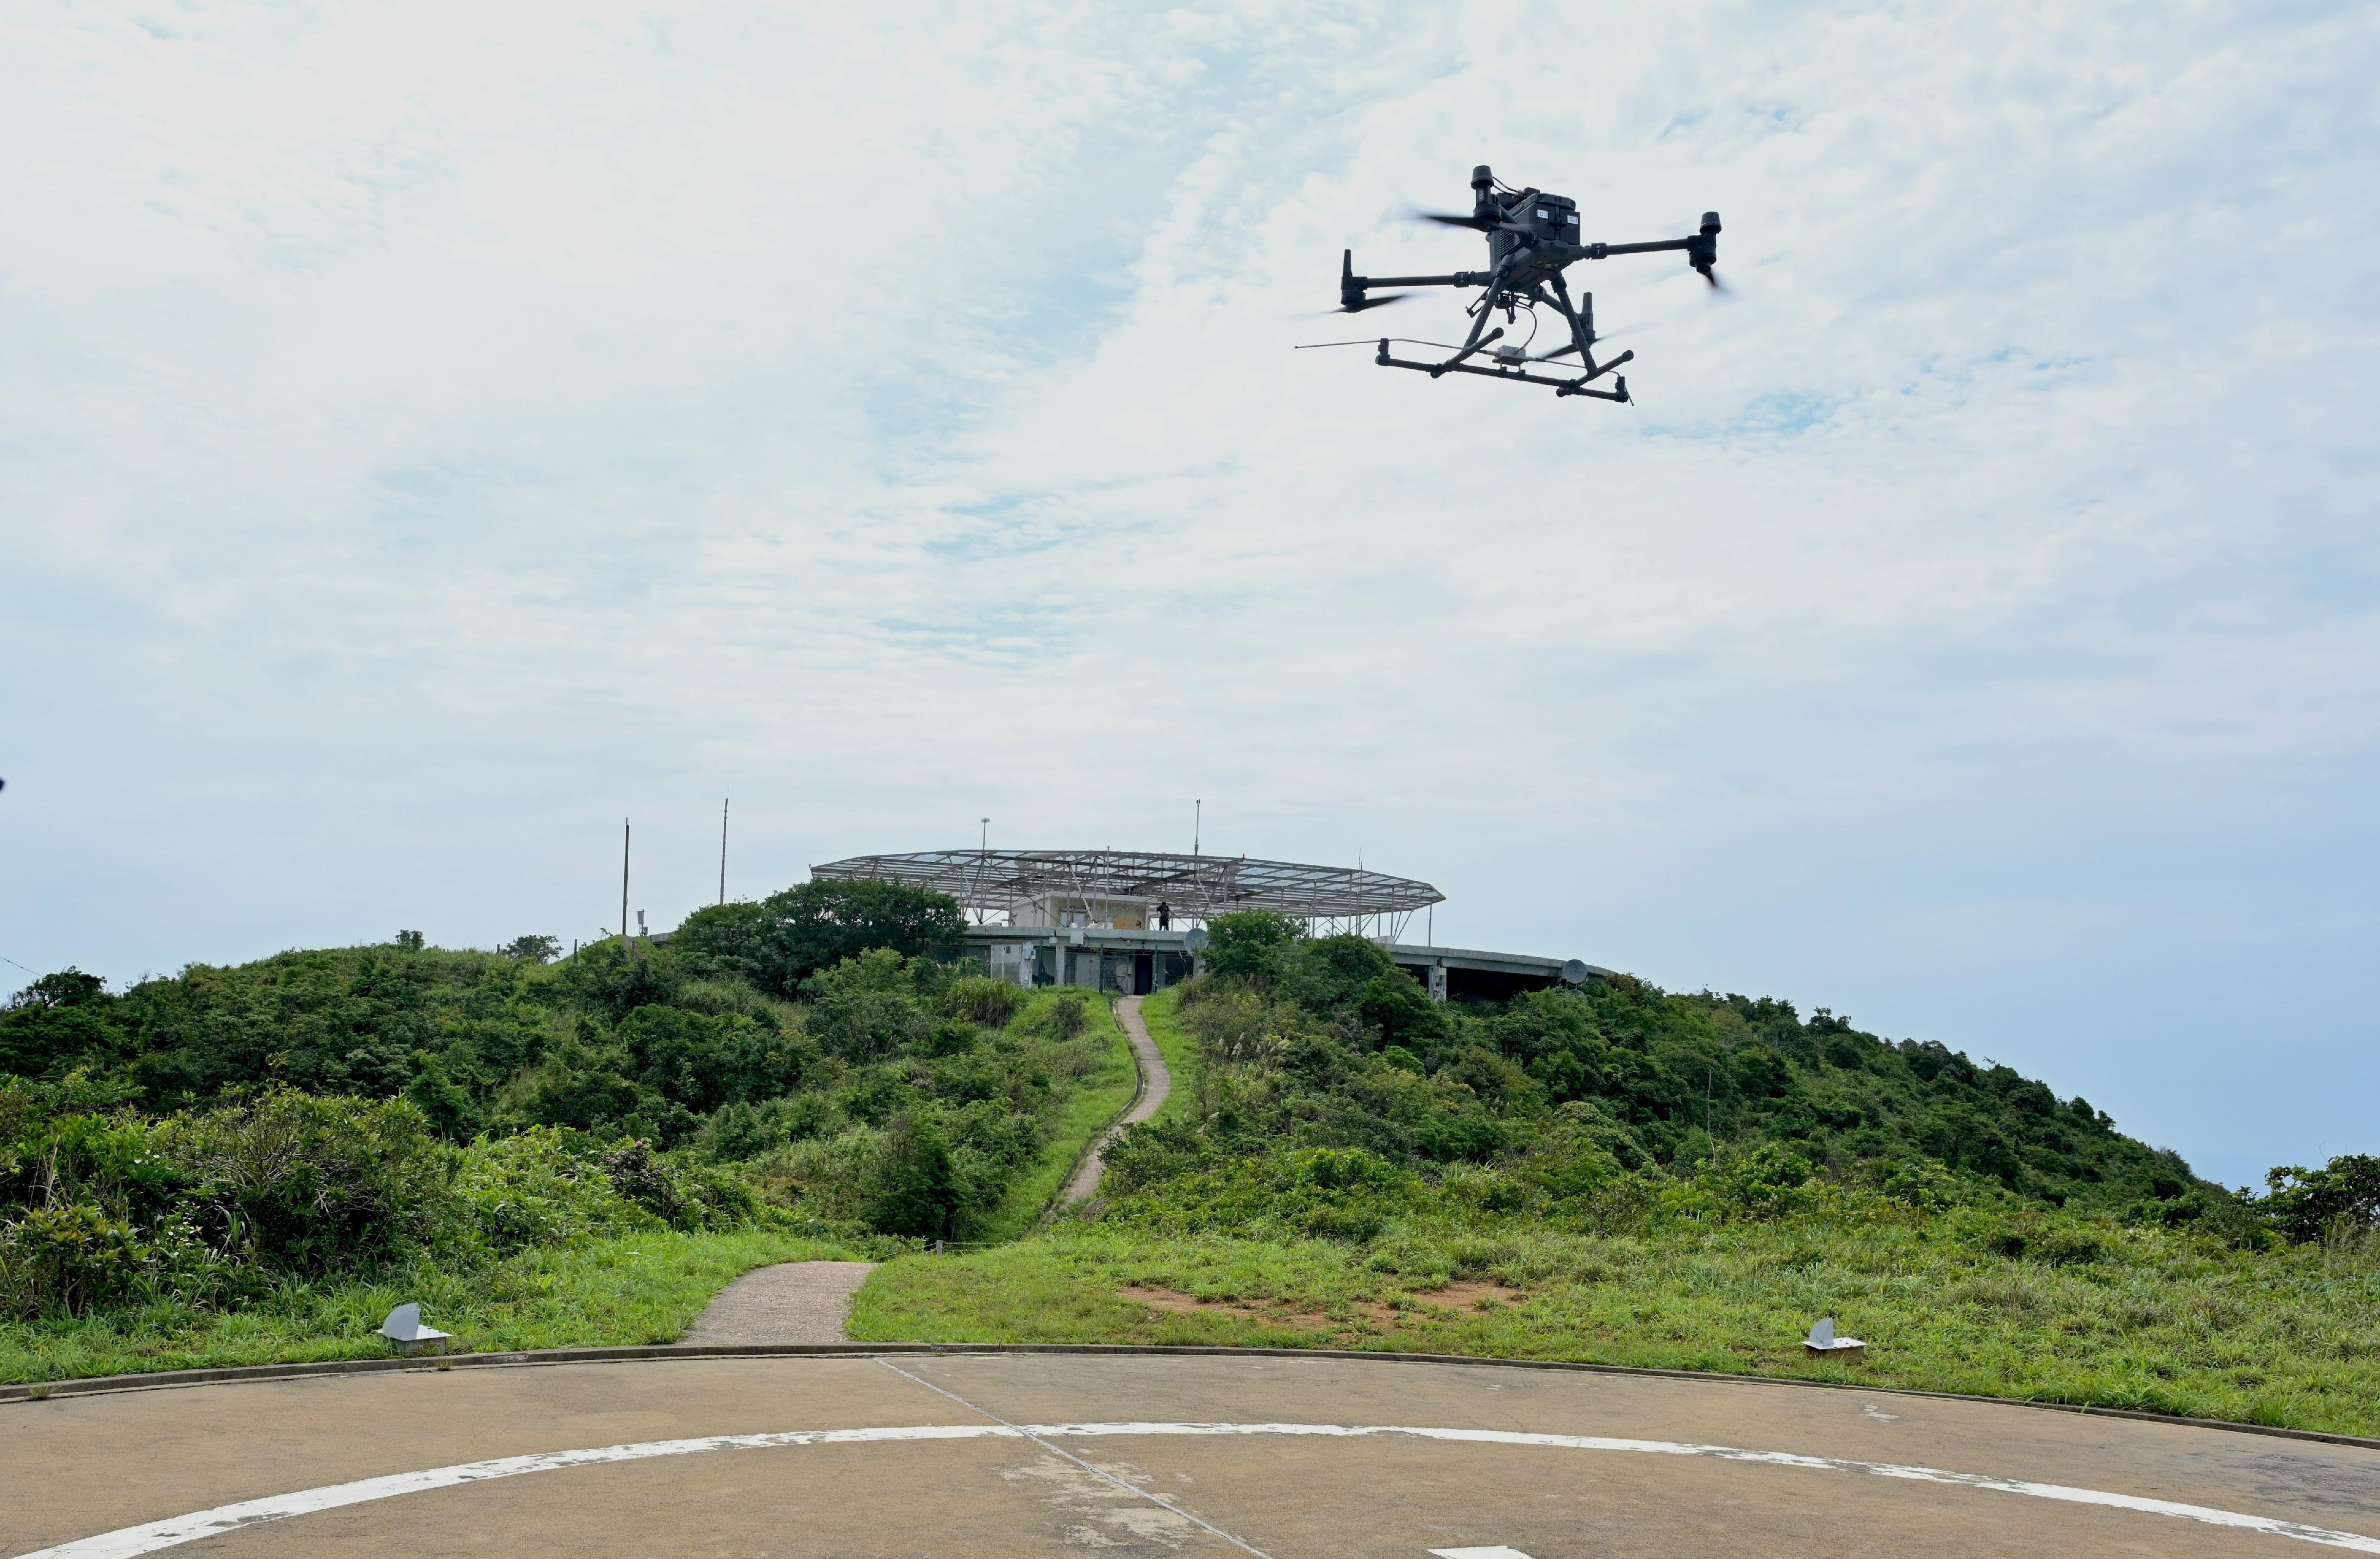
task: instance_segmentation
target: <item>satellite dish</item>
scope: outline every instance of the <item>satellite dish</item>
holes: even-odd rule
[[[1194,927],[1184,934],[1183,943],[1184,949],[1194,954],[1202,951],[1208,943],[1208,932],[1202,927]]]
[[[1566,961],[1561,968],[1560,976],[1565,983],[1573,985],[1583,985],[1589,977],[1591,973],[1590,967],[1581,960],[1572,959]]]

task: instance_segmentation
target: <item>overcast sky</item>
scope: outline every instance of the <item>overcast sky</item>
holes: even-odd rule
[[[1588,958],[1674,987],[1770,994],[2021,1067],[2235,1185],[2272,1165],[2372,1150],[2380,1068],[2380,546],[2374,530],[2380,10],[2368,6],[988,6],[19,4],[0,12],[0,975],[78,965],[116,979],[419,928],[450,947],[616,926],[620,820],[637,823],[634,900],[658,927],[715,896],[720,797],[735,797],[728,891],[757,896],[842,854],[973,843],[1187,848],[1197,797],[1208,850],[1367,865],[1438,884],[1439,942]],[[1290,352],[1378,328],[1442,341],[1464,324],[1448,293],[1353,320],[1328,315],[1342,247],[1373,274],[1480,267],[1478,237],[1398,220],[1407,201],[1461,207],[1476,162],[1578,200],[1590,238],[1673,237],[1718,209],[1725,300],[1665,255],[1579,267],[1630,365],[1631,408],[1376,369],[1363,348]]]

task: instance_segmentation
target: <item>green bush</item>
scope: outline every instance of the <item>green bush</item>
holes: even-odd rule
[[[943,994],[941,1002],[944,1013],[988,1029],[998,1029],[1006,1026],[1028,1000],[1028,992],[1013,983],[987,977],[967,977],[953,982]]]
[[[868,1221],[883,1233],[927,1238],[947,1238],[953,1232],[963,1208],[960,1178],[948,1141],[930,1119],[904,1112],[891,1120],[867,1178]]]
[[[1216,916],[1208,923],[1208,943],[1205,956],[1208,972],[1220,979],[1270,981],[1282,975],[1288,959],[1301,938],[1297,923],[1275,912],[1251,909]]]
[[[457,1221],[444,1150],[410,1102],[322,1098],[278,1088],[249,1101],[162,1121],[155,1133],[158,1153],[188,1178],[181,1196],[211,1244],[270,1272],[310,1275],[353,1270],[430,1243]]]
[[[155,1253],[140,1240],[130,1226],[86,1202],[29,1209],[15,1221],[0,1225],[0,1315],[32,1315],[55,1312],[81,1317],[96,1306],[131,1297],[152,1266]]]
[[[535,1127],[507,1137],[478,1140],[459,1155],[454,1186],[470,1211],[478,1238],[500,1256],[537,1246],[568,1247],[656,1224],[654,1215],[622,1194],[606,1173],[600,1148],[584,1134],[545,1127]]]
[[[2262,1205],[2272,1225],[2288,1239],[2302,1244],[2347,1230],[2380,1227],[2380,1155],[2347,1154],[2333,1158],[2325,1167],[2313,1171],[2301,1166],[2277,1167],[2267,1174],[2269,1191]]]
[[[1266,1227],[1320,1239],[1363,1241],[1379,1233],[1392,1216],[1415,1205],[1424,1191],[1420,1178],[1377,1154],[1359,1148],[1309,1148],[1245,1159],[1183,1176],[1111,1202],[1106,1217],[1126,1225],[1169,1234],[1242,1231]]]

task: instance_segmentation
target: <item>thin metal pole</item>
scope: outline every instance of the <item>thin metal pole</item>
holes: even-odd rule
[[[719,894],[718,903],[722,906],[724,901],[724,880],[726,864],[729,798],[723,796]]]
[[[629,945],[625,928],[628,922],[629,864],[630,827],[627,819],[624,818],[623,875],[621,914],[622,925],[621,938],[624,952]]]
[[[1200,843],[1203,817],[1203,798],[1194,801],[1194,858],[1200,854]]]

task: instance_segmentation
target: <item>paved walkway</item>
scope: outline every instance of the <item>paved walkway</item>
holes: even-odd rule
[[[852,1299],[875,1263],[814,1261],[773,1265],[748,1272],[717,1295],[681,1341],[683,1345],[721,1346],[788,1343],[841,1343]]]
[[[1132,1047],[1142,1085],[1139,1097],[1119,1120],[1103,1131],[1086,1156],[1062,1199],[1062,1205],[1088,1201],[1096,1192],[1103,1168],[1103,1156],[1107,1146],[1123,1127],[1151,1118],[1170,1095],[1171,1078],[1161,1056],[1141,1018],[1142,997],[1133,996],[1120,998],[1114,1009]]]
[[[1548,1559],[1974,1559],[1981,1555],[2252,1559],[2380,1552],[2380,1451],[2168,1424],[1869,1392],[1393,1360],[1328,1360],[1252,1352],[1217,1356],[941,1355],[692,1357],[284,1379],[0,1404],[0,1555],[128,1559],[161,1551],[220,1559],[563,1553],[580,1559],[740,1553],[876,1559],[962,1553],[979,1559],[1418,1559],[1462,1548]]]

